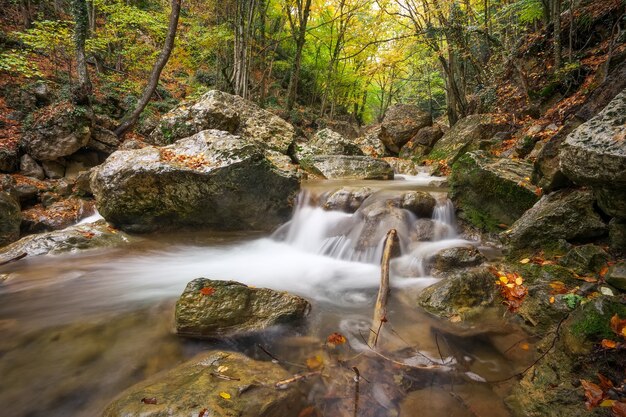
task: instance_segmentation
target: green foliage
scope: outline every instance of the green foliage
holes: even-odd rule
[[[575,294],[567,294],[562,297],[564,301],[568,308],[573,310],[584,298],[582,296]]]
[[[13,75],[25,76],[26,78],[41,77],[41,73],[35,64],[28,60],[28,56],[23,51],[13,50],[0,53],[0,71],[3,71]]]

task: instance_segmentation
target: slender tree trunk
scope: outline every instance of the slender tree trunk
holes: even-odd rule
[[[574,2],[575,1],[571,0],[569,2],[570,22],[568,38],[569,43],[568,48],[568,60],[570,63],[573,62],[573,40],[575,20],[574,17]]]
[[[20,10],[22,17],[23,24],[25,29],[29,29],[31,27],[32,23],[32,18],[30,8],[30,0],[20,0],[19,5]]]
[[[561,58],[561,51],[562,47],[561,42],[561,0],[553,0],[553,41],[554,65],[554,70],[556,71],[561,68],[562,61]]]
[[[170,16],[167,36],[162,50],[153,68],[147,85],[135,109],[130,114],[125,117],[115,131],[116,135],[120,137],[134,125],[150,100],[157,86],[162,71],[168,61],[173,48],[176,35],[182,0],[171,0],[171,12]]]
[[[306,32],[309,16],[311,4],[311,0],[306,0],[304,5],[303,10],[299,11],[299,21],[298,36],[296,40],[296,51],[288,85],[288,95],[287,108],[290,112],[295,105],[297,94],[297,90],[301,68],[302,53],[306,38]]]
[[[72,0],[71,9],[75,22],[74,40],[76,52],[76,61],[77,83],[73,91],[73,95],[74,101],[78,104],[88,104],[92,89],[87,67],[85,52],[85,42],[89,31],[88,12],[87,5],[85,0]]]

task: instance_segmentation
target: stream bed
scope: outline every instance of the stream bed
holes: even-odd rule
[[[273,234],[196,232],[145,235],[121,248],[94,250],[62,255],[29,257],[0,268],[6,279],[0,286],[0,414],[9,417],[97,416],[114,397],[133,384],[159,372],[171,368],[205,349],[238,350],[261,360],[271,359],[258,346],[289,362],[302,364],[321,347],[329,334],[339,332],[346,336],[351,353],[368,351],[363,337],[369,330],[380,277],[381,240],[377,236],[370,247],[355,246],[359,233],[379,234],[354,220],[355,215],[316,207],[310,194],[344,187],[346,183],[308,183],[292,221]],[[439,198],[432,218],[450,227],[434,241],[416,245],[405,232],[402,257],[394,261],[387,330],[381,345],[385,352],[403,352],[405,362],[425,360],[462,370],[466,376],[463,384],[451,384],[437,379],[408,394],[397,407],[402,416],[438,416],[509,416],[503,401],[511,381],[492,385],[486,381],[502,381],[524,369],[533,359],[524,334],[495,314],[482,317],[480,322],[460,328],[450,321],[438,319],[416,307],[415,298],[421,289],[437,281],[423,272],[422,261],[442,248],[478,244],[460,239],[454,232],[453,208],[446,197],[445,189],[432,186],[432,177],[410,177],[384,184],[384,193],[406,190],[424,190]],[[197,277],[240,281],[248,285],[292,292],[311,300],[312,311],[305,324],[296,328],[277,328],[253,336],[201,342],[177,337],[173,331],[174,304],[188,282]],[[382,397],[376,401],[382,411],[390,408]],[[377,384],[375,375],[369,375],[367,383]],[[368,187],[383,187],[375,182],[366,182]],[[377,221],[384,233],[388,224]],[[348,184],[352,187],[364,186],[360,183]]]

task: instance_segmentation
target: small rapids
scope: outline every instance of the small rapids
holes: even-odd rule
[[[0,332],[0,403],[8,405],[7,415],[19,417],[52,416],[96,416],[104,405],[125,388],[161,370],[171,368],[200,350],[215,347],[205,342],[182,340],[172,334],[173,304],[189,281],[198,277],[239,281],[249,285],[293,292],[311,300],[314,308],[305,328],[297,331],[297,338],[321,340],[338,330],[347,336],[352,350],[365,350],[362,334],[368,332],[380,277],[380,260],[384,238],[389,228],[396,228],[400,239],[401,255],[392,261],[391,286],[399,291],[390,312],[396,335],[388,338],[391,345],[420,347],[416,362],[426,357],[433,361],[454,361],[451,350],[437,345],[431,334],[438,321],[414,308],[410,298],[400,303],[400,298],[438,281],[429,275],[428,260],[445,248],[474,246],[478,243],[458,238],[454,209],[439,178],[419,175],[386,182],[373,181],[344,183],[329,181],[305,183],[292,218],[271,236],[235,233],[193,233],[143,236],[124,247],[104,249],[52,256],[29,257],[0,268]],[[481,377],[495,379],[511,372],[511,365],[489,346],[469,341],[463,352],[478,366],[471,368]],[[322,197],[347,186],[351,189],[368,188],[368,194],[353,209],[341,211],[322,206]],[[417,189],[428,193],[437,201],[431,216],[420,216],[398,205],[398,196]],[[290,348],[286,340],[270,332],[264,339],[269,346],[294,361],[304,362],[307,353]],[[237,340],[225,340],[220,348],[249,350]],[[97,212],[80,223],[88,223],[102,218]],[[477,365],[483,362],[493,364],[484,369]]]

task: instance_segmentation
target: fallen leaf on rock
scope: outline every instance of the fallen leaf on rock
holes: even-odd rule
[[[613,331],[618,335],[622,337],[626,338],[626,319],[622,319],[616,314],[611,318],[610,322],[610,326]]]
[[[205,408],[203,409],[199,412],[198,417],[204,417],[207,412],[207,409]]]
[[[203,295],[208,296],[212,295],[215,291],[215,289],[211,287],[205,287],[201,289],[200,292]]]
[[[529,258],[525,258],[521,260],[520,261],[521,264],[526,264],[530,262],[530,259]]]
[[[151,405],[157,404],[157,399],[154,397],[147,398],[145,397],[141,399],[141,402],[145,404],[153,404]]]
[[[590,410],[599,405],[604,398],[604,393],[602,389],[596,384],[587,380],[581,379],[580,381],[582,386],[585,390],[585,397],[587,398],[586,405],[587,409]]]
[[[221,398],[229,400],[230,398],[231,400],[231,395],[225,392],[220,392],[219,395]]]
[[[317,355],[307,358],[306,363],[308,369],[312,371],[312,370],[316,370],[322,367],[323,365],[323,360],[321,356],[320,355]]]
[[[626,402],[616,401],[613,405],[611,409],[612,412],[615,417],[626,417]]]
[[[329,335],[327,339],[327,343],[331,345],[338,345],[345,344],[347,340],[341,333],[335,332],[330,335]]]
[[[614,341],[607,339],[603,339],[601,343],[602,348],[607,349],[614,349],[617,347],[617,343]]]

